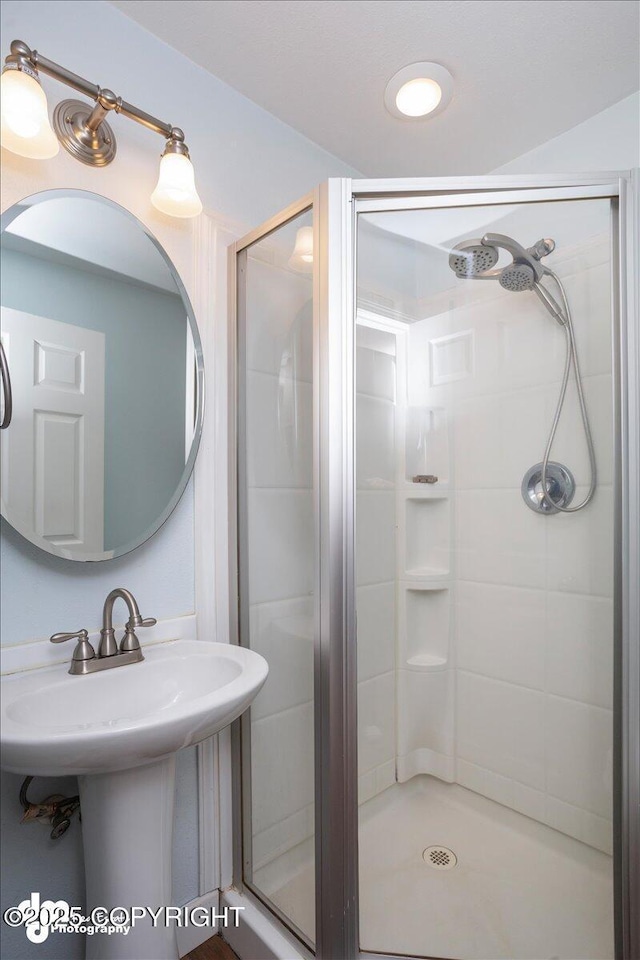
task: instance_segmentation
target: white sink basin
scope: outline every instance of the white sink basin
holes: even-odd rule
[[[253,651],[232,645],[179,640],[144,648],[144,661],[85,676],[70,676],[65,665],[8,676],[1,681],[2,703],[1,766],[9,772],[37,776],[78,775],[84,851],[87,909],[143,905],[155,908],[171,905],[171,860],[175,783],[175,753],[220,731],[245,711],[268,677],[268,663]],[[86,939],[86,960],[178,960],[175,926],[153,925],[148,916],[124,933],[98,932]]]
[[[249,705],[267,678],[268,666],[263,657],[248,649],[226,644],[179,640],[145,648],[145,661],[85,676],[70,676],[65,665],[15,675],[2,679],[2,767],[11,772],[33,776],[82,775],[122,770],[161,759],[213,735],[237,718]]]

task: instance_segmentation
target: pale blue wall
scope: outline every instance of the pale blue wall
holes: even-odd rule
[[[169,503],[184,469],[184,405],[186,370],[186,313],[179,295],[152,289],[76,267],[3,247],[1,279],[1,305],[105,333],[105,453],[104,550],[110,550],[125,545],[151,527]]]
[[[0,560],[2,572],[2,633],[5,644],[45,638],[54,632],[86,628],[91,631],[100,626],[103,603],[108,592],[116,586],[124,586],[133,591],[145,616],[167,619],[194,613],[194,564],[192,539],[184,536],[193,526],[193,490],[190,482],[182,499],[174,512],[154,538],[123,558],[97,563],[81,563],[61,559],[42,552],[18,535],[3,520]],[[125,608],[117,606],[114,613],[115,621],[122,622],[126,619]]]

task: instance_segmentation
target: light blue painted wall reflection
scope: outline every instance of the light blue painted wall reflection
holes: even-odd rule
[[[184,468],[184,406],[186,367],[186,312],[179,296],[85,269],[70,263],[64,264],[2,247],[2,306],[105,333],[105,466],[104,547],[107,551],[128,543],[151,527],[170,501]]]

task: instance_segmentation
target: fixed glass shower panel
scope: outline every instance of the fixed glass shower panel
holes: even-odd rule
[[[267,658],[269,678],[242,720],[243,882],[309,944],[314,941],[314,703],[313,664],[315,542],[313,500],[313,363],[312,216],[310,211],[295,217],[250,246],[238,257],[238,528],[240,641]]]
[[[518,960],[614,957],[612,868],[614,423],[612,374],[611,207],[608,198],[360,214],[357,227],[356,402],[356,529],[360,946],[367,951],[426,957]],[[550,451],[548,446],[563,387],[569,349],[569,379]]]

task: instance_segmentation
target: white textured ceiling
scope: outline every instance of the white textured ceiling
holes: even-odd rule
[[[368,176],[451,175],[487,172],[579,123],[635,91],[639,85],[639,5],[632,0],[387,0],[113,0],[114,5],[142,26],[306,136]],[[442,115],[410,122],[390,117],[383,104],[384,87],[393,73],[410,62],[436,61],[449,68],[455,80],[454,99]],[[203,122],[215,123],[203,103]]]

